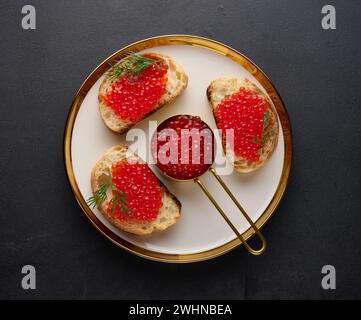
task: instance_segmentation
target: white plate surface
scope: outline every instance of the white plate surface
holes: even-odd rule
[[[192,182],[175,182],[162,177],[153,166],[153,170],[170,190],[182,202],[182,215],[178,223],[164,232],[143,237],[132,235],[117,229],[108,222],[97,209],[92,210],[98,219],[111,230],[122,238],[140,247],[161,253],[174,254],[187,254],[200,252],[218,247],[234,239],[235,235],[197,185]],[[246,77],[262,88],[258,81],[245,69],[230,59],[215,52],[199,47],[184,45],[170,45],[151,48],[144,51],[159,52],[172,56],[182,65],[189,77],[189,84],[184,93],[173,103],[166,106],[135,126],[146,131],[148,140],[148,121],[152,120],[160,122],[173,115],[180,114],[198,115],[212,128],[216,128],[212,113],[208,105],[206,94],[206,88],[213,79],[222,76],[234,76],[241,79]],[[108,148],[118,144],[132,144],[123,138],[107,129],[101,119],[98,108],[98,90],[103,77],[101,77],[88,92],[77,115],[73,130],[71,149],[73,168],[76,181],[84,199],[91,197],[90,173],[95,163]],[[261,216],[275,194],[282,173],[284,154],[284,140],[282,130],[280,125],[278,145],[271,159],[259,170],[253,173],[241,174],[234,173],[223,176],[224,180],[251,217],[255,221]],[[210,173],[206,173],[201,179],[218,201],[241,233],[248,229],[249,225]]]

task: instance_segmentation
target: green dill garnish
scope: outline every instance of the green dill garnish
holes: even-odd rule
[[[253,136],[253,140],[252,142],[261,146],[259,151],[261,154],[266,143],[272,135],[273,133],[273,128],[270,126],[269,119],[270,114],[269,111],[268,111],[263,114],[263,126],[262,131],[261,138],[256,137],[258,136],[251,135]]]
[[[139,76],[141,72],[154,65],[160,68],[158,64],[163,60],[158,60],[146,57],[137,53],[131,52],[121,61],[111,64],[111,68],[107,73],[111,81],[115,81],[121,76],[125,74],[130,74],[133,78]]]
[[[133,211],[128,207],[128,203],[126,200],[126,194],[116,187],[110,177],[107,182],[101,185],[98,190],[93,193],[93,196],[88,199],[87,202],[88,205],[93,208],[103,202],[107,199],[107,191],[110,187],[113,192],[113,197],[110,201],[111,206],[111,210],[113,213],[117,210],[118,206],[123,214],[129,215]]]

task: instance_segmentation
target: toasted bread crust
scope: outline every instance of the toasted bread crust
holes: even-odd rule
[[[188,77],[184,71],[183,67],[170,57],[159,53],[150,53],[151,55],[156,56],[164,60],[168,66],[167,78],[168,78],[165,92],[156,105],[152,110],[144,115],[138,122],[149,116],[167,104],[171,102],[184,91],[188,84]],[[112,108],[103,101],[100,96],[106,94],[111,88],[112,82],[106,74],[100,86],[99,93],[99,108],[101,116],[104,122],[109,129],[120,134],[126,133],[130,128],[136,124],[129,121],[120,119],[114,112]]]
[[[107,219],[111,224],[120,229],[140,236],[150,234],[154,232],[161,231],[166,229],[177,222],[180,216],[181,208],[181,204],[177,198],[171,193],[169,191],[163,183],[158,178],[158,183],[163,192],[163,196],[162,200],[163,204],[159,211],[157,218],[151,221],[140,221],[128,220],[120,221],[108,213],[107,208],[109,201],[108,199],[98,205],[99,210]],[[94,167],[91,173],[91,184],[92,192],[97,191],[101,185],[102,175],[107,175],[113,163],[123,159],[130,159],[133,161],[144,163],[144,161],[140,158],[126,146],[119,145],[108,149]]]
[[[262,149],[262,153],[260,156],[259,161],[250,161],[238,155],[235,155],[233,150],[228,145],[227,147],[225,138],[222,139],[223,150],[230,159],[233,164],[236,171],[241,173],[245,173],[253,171],[263,166],[272,155],[278,143],[278,134],[279,130],[277,113],[268,97],[253,83],[247,79],[240,81],[239,79],[230,77],[222,77],[212,81],[207,89],[207,96],[218,128],[218,120],[215,111],[222,99],[239,91],[242,87],[253,92],[268,103],[268,109],[270,113],[270,117],[273,128],[273,134],[267,141],[265,145]]]

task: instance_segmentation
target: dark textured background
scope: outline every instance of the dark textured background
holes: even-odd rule
[[[217,1],[69,1],[2,1],[0,5],[0,35],[1,57],[0,90],[1,100],[0,119],[1,181],[0,204],[0,298],[207,298],[266,299],[293,298],[361,298],[361,200],[361,154],[360,57],[361,1],[337,1],[255,1],[251,0]],[[278,211],[263,230],[271,245],[262,257],[251,257],[241,248],[212,261],[187,265],[170,265],[144,260],[121,250],[100,235],[85,218],[73,197],[64,171],[62,149],[63,130],[71,101],[84,78],[103,59],[126,44],[151,36],[173,33],[184,33],[210,37],[234,47],[255,61],[274,82],[285,102],[293,127],[295,153],[292,174],[287,191]],[[337,12],[337,30],[325,31],[321,28],[321,7],[328,3],[335,5]],[[37,30],[24,31],[21,27],[21,6],[29,3],[37,8]],[[37,290],[23,291],[20,285],[22,267],[32,263],[37,269]],[[327,264],[335,265],[337,272],[337,289],[325,291],[321,288],[321,267]]]

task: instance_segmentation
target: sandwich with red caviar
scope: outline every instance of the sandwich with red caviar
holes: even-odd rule
[[[272,155],[278,143],[278,134],[279,130],[277,113],[271,102],[265,94],[253,83],[246,78],[242,81],[236,78],[228,77],[221,77],[211,82],[207,89],[207,96],[218,128],[222,133],[222,139],[224,152],[230,157],[234,165],[234,169],[238,172],[244,173],[253,171],[263,166]],[[227,141],[232,139],[227,139],[227,130],[231,135],[233,130],[233,145]]]
[[[107,127],[113,131],[122,134],[126,132],[133,126],[154,112],[172,101],[183,92],[188,83],[188,77],[184,71],[183,67],[172,58],[163,54],[155,53],[140,54],[131,52],[121,60],[111,66],[106,73],[99,90],[99,106],[101,116]]]
[[[177,198],[172,194],[168,190],[155,175],[144,161],[127,147],[119,145],[111,148],[102,156],[93,169],[91,175],[91,185],[93,196],[89,198],[87,202],[90,207],[97,206],[100,212],[116,227],[122,230],[138,235],[146,235],[158,231],[162,231],[176,223],[180,216],[181,210],[181,205]]]

